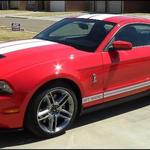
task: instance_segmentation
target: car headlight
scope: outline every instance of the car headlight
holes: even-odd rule
[[[14,93],[13,92],[12,88],[8,85],[8,83],[4,81],[0,81],[0,95],[6,95]]]

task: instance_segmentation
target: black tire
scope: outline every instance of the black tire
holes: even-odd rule
[[[57,136],[63,134],[69,128],[76,118],[76,117],[78,113],[78,103],[77,98],[74,92],[70,86],[66,84],[62,83],[54,83],[47,87],[46,87],[36,94],[31,101],[28,108],[25,120],[25,127],[28,131],[32,132],[35,135],[41,138],[49,138]],[[70,94],[72,98],[73,106],[74,104],[74,109],[70,120],[68,124],[63,128],[60,131],[52,133],[44,131],[39,124],[38,119],[38,112],[37,114],[40,105],[44,96],[51,90],[55,90],[56,89],[60,89],[64,90]],[[45,124],[48,122],[44,121],[46,122]],[[52,126],[54,126],[53,124]]]

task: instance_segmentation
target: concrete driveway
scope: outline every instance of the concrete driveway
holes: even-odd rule
[[[137,148],[143,149],[146,148],[150,148],[150,97],[146,97],[141,99],[126,103],[110,108],[91,113],[81,117],[76,121],[72,128],[65,133],[65,134],[58,137],[46,140],[40,140],[34,137],[30,134],[23,131],[17,132],[7,132],[0,133],[0,148],[11,148],[27,149],[25,148],[32,149],[53,149],[60,148],[67,149],[74,148],[78,149],[97,148],[101,149],[104,148],[111,148],[115,149],[132,148],[130,149]]]

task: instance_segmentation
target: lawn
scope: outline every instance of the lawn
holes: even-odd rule
[[[4,41],[4,42],[8,41],[12,41],[19,40],[29,39],[35,36],[36,34],[36,33],[24,31],[11,31],[11,29],[9,28],[4,27],[0,27],[0,41]]]
[[[6,15],[19,14],[29,13],[31,11],[27,11],[17,10],[0,10],[0,15]]]
[[[65,15],[66,16],[71,16],[78,15],[86,13],[87,12],[79,12],[81,11],[75,12],[74,11],[68,12],[46,12],[42,11],[44,12],[40,11],[32,11],[24,10],[26,11],[18,10],[0,10],[0,15],[12,16],[12,15],[16,16],[20,17],[18,16],[34,17],[47,17],[51,16],[49,17],[53,16],[53,17],[57,16],[57,17]]]
[[[77,14],[80,14],[82,12],[32,12],[32,11],[29,13],[25,15],[28,16],[37,17],[41,17],[54,16],[60,16],[64,15],[69,16]],[[21,16],[23,14],[18,14],[18,16]]]

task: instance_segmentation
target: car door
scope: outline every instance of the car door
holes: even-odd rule
[[[121,28],[119,32],[117,32],[103,53],[104,69],[104,102],[128,96],[140,92],[150,89],[150,24],[131,24],[125,26]],[[133,44],[133,48],[130,50],[111,50],[110,52],[110,46],[111,48],[113,42],[118,40],[121,41],[125,41],[130,42]]]

